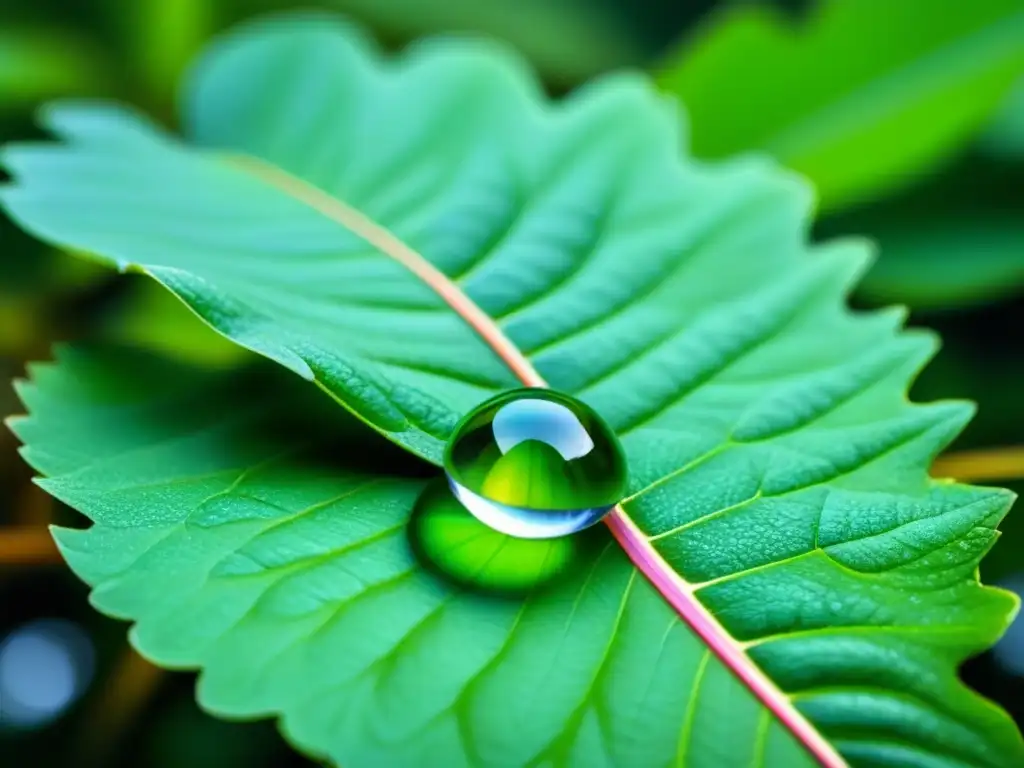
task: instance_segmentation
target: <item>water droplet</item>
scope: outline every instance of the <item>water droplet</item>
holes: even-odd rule
[[[497,396],[474,409],[457,425],[445,453],[445,468],[453,493],[474,516],[495,530],[520,538],[548,538],[568,535],[596,523],[623,497],[627,476],[624,453],[613,431],[591,408],[569,396],[545,389],[519,389]]]
[[[551,581],[575,562],[588,537],[565,537],[545,539],[518,538],[499,532],[474,517],[453,495],[446,478],[440,477],[427,485],[417,501],[409,525],[410,542],[420,560],[444,577],[462,586],[481,588],[488,591],[517,594],[534,589]]]

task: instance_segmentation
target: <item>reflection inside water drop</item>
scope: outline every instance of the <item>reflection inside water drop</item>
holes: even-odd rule
[[[551,581],[574,565],[587,537],[570,537],[547,539],[527,539],[514,537],[494,529],[475,517],[453,496],[445,479],[441,477],[429,483],[417,500],[409,526],[410,541],[418,557],[440,575],[459,584],[496,592],[517,593],[528,591]]]
[[[445,451],[445,468],[453,493],[472,514],[495,530],[521,538],[545,538],[566,536],[596,523],[623,497],[626,481],[626,465],[623,452],[613,431],[592,409],[576,399],[548,389],[526,388],[504,393],[472,410],[457,426]]]

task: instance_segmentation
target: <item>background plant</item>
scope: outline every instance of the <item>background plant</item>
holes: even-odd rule
[[[893,166],[876,169],[873,178],[844,184],[858,192],[826,198],[820,232],[865,232],[879,236],[884,253],[861,296],[862,302],[903,300],[921,307],[922,316],[943,330],[948,345],[917,386],[923,397],[972,396],[982,403],[981,415],[961,440],[964,447],[1019,443],[1019,368],[1019,301],[1015,299],[1021,277],[1018,219],[1012,190],[1021,175],[1014,140],[1014,97],[996,114],[1021,68],[1014,49],[990,44],[1020,31],[1020,16],[1012,4],[979,4],[978,17],[958,18],[949,11],[950,29],[935,36],[927,50],[908,52],[894,42],[893,71],[869,72],[868,83],[881,79],[888,85],[884,104],[922,105],[924,118],[899,120],[879,140],[877,126],[855,126],[877,141],[861,150],[876,157],[878,147],[931,146],[929,153],[893,151]],[[48,339],[95,334],[150,345],[214,365],[230,365],[233,348],[217,343],[199,325],[181,326],[187,316],[158,293],[111,283],[103,272],[81,271],[74,261],[50,254],[11,231],[9,248],[5,237],[4,258],[12,273],[5,286],[22,286],[7,301],[10,369],[15,373],[26,357],[45,358]],[[108,45],[116,36],[116,23],[98,20],[94,37],[70,46],[58,31],[11,36],[19,71],[39,74],[17,78],[16,106],[67,93],[117,93],[170,120],[170,84],[201,38],[246,11],[227,7],[207,16],[204,4],[171,21],[158,15],[168,4],[155,4],[119,45]],[[697,150],[712,155],[751,148],[777,151],[775,145],[746,137],[722,150],[702,149],[701,136],[726,134],[736,120],[714,114],[722,102],[687,92],[687,70],[692,83],[716,83],[721,93],[747,86],[756,75],[748,65],[793,55],[771,50],[757,58],[730,59],[730,39],[738,35],[773,38],[760,10],[745,8],[728,15],[706,17],[696,39],[688,37],[677,52],[662,55],[654,35],[635,34],[619,49],[605,42],[581,44],[585,52],[628,50],[587,66],[545,62],[542,46],[533,50],[556,91],[595,71],[625,62],[645,63],[660,73],[667,88],[680,91],[689,106]],[[86,698],[79,720],[65,718],[60,727],[116,738],[118,720],[132,709],[132,682],[148,678],[128,656],[111,699]],[[24,484],[25,472],[12,460],[8,469],[12,521],[36,527],[56,512]],[[790,81],[763,66],[765,88],[785,81],[785,93],[816,92],[827,106],[850,95],[842,89],[832,98],[826,85],[801,83],[797,76],[828,71],[801,64],[782,71]],[[40,590],[50,581],[58,592],[76,590],[56,573],[17,570],[8,577],[10,593]],[[86,63],[69,66],[64,59],[90,49],[123,51],[121,59],[134,61],[132,83],[104,81],[102,72],[125,70],[95,54],[81,53]],[[404,26],[381,20],[393,42],[432,26],[487,26],[482,20],[431,19]],[[1010,573],[1013,562],[1013,515],[1008,534],[985,564],[994,579]],[[855,20],[838,19],[827,50],[840,52],[844,33],[855,53],[865,34]],[[926,107],[936,101],[956,114],[963,87],[987,98],[972,100],[962,116],[937,123]],[[173,712],[161,717],[159,699],[148,704],[153,729],[141,729],[134,738],[152,745]],[[983,666],[991,687],[1012,709],[1014,681]],[[8,613],[12,628],[39,608],[34,597]],[[9,134],[16,136],[29,130],[22,112],[14,111]],[[840,179],[848,164],[824,164],[819,172]],[[1014,476],[1013,453],[1002,453],[1000,475]],[[585,8],[582,23],[569,29],[593,30],[594,9]],[[120,630],[103,626],[107,645],[115,649]],[[920,78],[900,79],[900,72],[930,72],[922,92]],[[849,134],[841,134],[836,155],[846,161]],[[194,717],[194,730],[229,728]],[[182,700],[166,687],[164,712]],[[535,28],[549,34],[555,22],[544,16]],[[807,27],[807,37],[830,25],[821,19]],[[54,751],[55,742],[43,736],[34,748]],[[111,669],[110,654],[100,653],[100,674]],[[22,748],[32,748],[27,736],[7,734]],[[925,140],[921,136],[938,126],[947,136]],[[783,161],[802,156],[791,140]],[[970,472],[996,472],[989,459]],[[973,40],[982,40],[984,55],[974,55]],[[175,737],[169,755],[188,742]],[[819,166],[795,164],[813,175]],[[69,605],[82,603],[79,596],[66,599]],[[782,114],[802,114],[795,106]]]

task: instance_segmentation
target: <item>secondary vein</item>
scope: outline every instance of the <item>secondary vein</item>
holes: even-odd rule
[[[694,595],[694,587],[675,572],[619,504],[614,507],[605,520],[613,535],[637,568],[662,595],[669,605],[772,713],[796,736],[824,768],[845,768],[846,762],[749,656],[744,649]],[[307,205],[322,215],[336,222],[406,268],[433,290],[475,331],[525,386],[548,387],[547,383],[524,354],[463,290],[425,258],[380,224],[336,197],[277,167],[250,156],[232,156],[226,159],[244,172]]]

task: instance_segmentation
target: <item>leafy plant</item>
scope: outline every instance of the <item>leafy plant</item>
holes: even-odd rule
[[[824,232],[871,231],[884,255],[871,270],[861,288],[861,294],[877,301],[901,301],[922,309],[945,308],[975,305],[1020,293],[1024,288],[1024,214],[1017,193],[1023,177],[1020,169],[976,158],[968,163],[959,163],[924,187],[852,213],[831,218],[819,227]]]
[[[993,125],[989,127],[984,137],[984,143],[987,149],[994,155],[1015,159],[1019,162],[1024,153],[1024,80],[1023,79],[1010,94],[1001,108]]]
[[[132,621],[136,647],[162,665],[203,669],[198,697],[212,711],[231,716],[279,715],[297,747],[340,764],[810,765],[814,760],[861,765],[1014,766],[1024,760],[1021,736],[1005,714],[964,687],[955,674],[960,661],[995,642],[1017,608],[1013,596],[978,584],[976,569],[1012,499],[1006,491],[931,481],[926,467],[971,415],[965,403],[908,404],[906,385],[935,348],[928,334],[901,331],[901,312],[850,313],[842,299],[869,261],[859,240],[807,246],[810,195],[803,183],[761,159],[706,166],[681,157],[678,112],[640,76],[607,76],[560,102],[548,101],[517,59],[488,45],[444,41],[420,45],[398,60],[383,60],[358,33],[325,18],[280,18],[246,27],[211,48],[185,89],[183,142],[122,107],[51,106],[45,120],[65,143],[9,147],[2,158],[16,181],[1,194],[9,213],[38,237],[156,279],[222,335],[300,375],[286,378],[257,366],[217,374],[122,350],[67,351],[19,388],[30,416],[11,422],[48,491],[90,517],[92,528],[56,531],[62,550],[102,611]],[[428,572],[410,551],[403,527],[456,419],[479,401],[519,380],[572,392],[603,414],[622,437],[632,472],[630,494],[574,570],[550,588],[516,600],[455,588]]]
[[[93,93],[103,89],[108,79],[97,56],[88,43],[70,34],[48,30],[8,29],[0,30],[0,116],[31,103],[38,99],[80,92]]]
[[[829,212],[904,186],[963,148],[964,141],[984,126],[1016,80],[1024,73],[1024,9],[1017,0],[990,0],[945,4],[939,9],[929,0],[843,2],[824,0],[797,24],[762,4],[745,3],[732,7],[664,62],[659,79],[666,89],[679,96],[693,115],[693,152],[700,157],[717,158],[752,149],[762,149],[813,181],[823,209]]]

